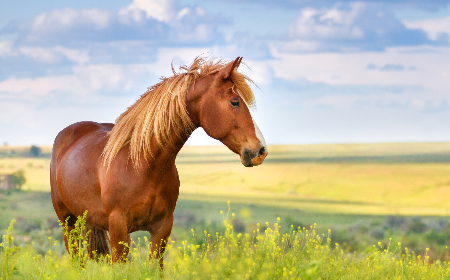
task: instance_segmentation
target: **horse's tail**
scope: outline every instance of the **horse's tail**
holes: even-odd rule
[[[111,253],[110,252],[109,239],[109,235],[107,231],[106,230],[102,230],[91,226],[91,225],[87,224],[87,230],[91,232],[89,233],[88,238],[88,256],[91,258],[96,258],[102,255],[104,256]]]

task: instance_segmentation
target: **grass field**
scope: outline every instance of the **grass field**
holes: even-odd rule
[[[58,252],[61,246],[59,242],[51,238],[47,241],[45,253],[39,254],[30,246],[23,248],[15,246],[12,231],[13,221],[6,232],[0,245],[0,279],[184,279],[399,279],[448,279],[450,275],[450,264],[445,261],[431,261],[427,251],[423,256],[417,255],[401,243],[378,244],[367,248],[366,252],[349,254],[338,245],[332,245],[331,231],[320,235],[313,226],[307,228],[293,227],[283,235],[279,221],[263,229],[259,226],[251,233],[236,233],[230,219],[225,219],[223,223],[225,227],[221,233],[192,231],[192,241],[185,240],[181,242],[169,241],[164,258],[164,271],[160,270],[157,261],[148,258],[149,244],[145,238],[143,244],[138,239],[131,242],[130,253],[126,262],[112,265],[108,254],[96,260],[88,259],[82,235],[70,235],[76,238],[77,250],[61,256]],[[82,232],[84,228],[76,227],[75,232]],[[195,240],[197,235],[201,236],[199,245]]]
[[[241,165],[238,157],[223,146],[205,147],[188,146],[183,148],[177,159],[177,167],[180,175],[182,199],[191,201],[218,202],[224,203],[229,200],[233,202],[300,210],[321,213],[380,215],[436,215],[445,216],[450,214],[450,169],[450,143],[401,143],[397,144],[346,144],[269,146],[269,155],[264,164],[253,168],[246,168]],[[24,190],[49,192],[49,157],[45,158],[0,158],[0,174],[23,169],[27,178]],[[44,147],[42,151],[48,151],[50,147]]]
[[[450,143],[402,143],[397,144],[347,144],[270,146],[268,157],[263,165],[252,168],[243,168],[237,156],[223,147],[184,147],[176,160],[180,176],[181,186],[171,238],[174,243],[168,254],[168,269],[165,275],[169,279],[208,278],[208,270],[225,269],[224,258],[234,258],[233,265],[245,270],[240,264],[248,260],[254,247],[239,247],[243,252],[248,251],[248,256],[219,251],[211,251],[215,257],[190,252],[183,257],[178,248],[188,248],[182,240],[190,240],[191,244],[203,244],[202,234],[192,236],[191,228],[199,234],[205,230],[222,234],[226,232],[220,210],[227,210],[227,201],[231,201],[231,211],[237,214],[232,224],[236,232],[250,234],[257,229],[256,223],[261,223],[261,230],[267,229],[266,222],[274,223],[280,217],[279,224],[285,232],[292,225],[308,228],[317,222],[317,231],[325,233],[332,228],[331,242],[307,251],[307,247],[298,247],[300,251],[292,252],[288,250],[275,262],[261,257],[257,270],[249,279],[270,275],[272,280],[291,272],[291,278],[314,279],[320,276],[330,279],[343,273],[339,266],[350,268],[345,273],[349,279],[369,278],[374,279],[408,279],[412,277],[421,279],[449,277],[450,268],[446,262],[429,265],[411,255],[405,258],[397,248],[389,254],[383,250],[391,240],[433,260],[448,260],[450,240],[450,202],[447,198],[450,191]],[[0,175],[23,169],[28,182],[23,186],[24,192],[0,193],[0,228],[6,228],[12,219],[17,220],[13,233],[16,244],[34,244],[32,249],[22,250],[20,254],[15,254],[18,271],[24,275],[37,275],[61,278],[64,271],[71,267],[62,244],[62,235],[51,203],[49,180],[50,147],[44,147],[42,158],[24,158],[29,147],[0,147]],[[134,269],[147,267],[139,277],[154,277],[157,270],[148,270],[148,263],[139,264],[129,263],[121,269],[107,268],[91,262],[87,273],[72,266],[71,271],[89,278],[113,273],[115,279],[133,278]],[[238,272],[231,270],[224,274],[217,274],[219,279],[237,279]],[[47,253],[49,236],[60,243],[52,247],[52,253]],[[342,254],[339,248],[362,255],[356,258]],[[135,240],[149,235],[143,231],[132,234]],[[192,269],[207,273],[197,277],[189,273]],[[46,256],[38,264],[36,252]],[[289,254],[302,254],[306,253],[294,261]],[[371,245],[381,242],[373,252]],[[46,273],[28,269],[46,269]],[[307,246],[307,239],[303,239],[303,246]],[[61,269],[55,269],[62,262]]]

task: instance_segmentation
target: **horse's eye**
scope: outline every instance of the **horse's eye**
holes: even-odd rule
[[[239,107],[240,104],[239,99],[234,99],[230,101],[231,105],[234,107]]]

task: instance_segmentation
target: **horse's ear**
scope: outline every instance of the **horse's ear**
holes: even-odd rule
[[[228,79],[230,78],[233,71],[238,68],[242,60],[242,57],[238,57],[232,62],[231,62],[221,70],[222,75],[223,74],[222,78],[224,79]]]

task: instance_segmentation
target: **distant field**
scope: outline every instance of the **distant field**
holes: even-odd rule
[[[50,158],[0,158],[0,174],[7,174],[21,169],[25,171],[25,176],[27,180],[23,188],[25,190],[30,190],[50,192],[49,176],[50,164]]]
[[[376,215],[450,215],[450,143],[394,143],[392,144],[349,144],[269,146],[269,155],[263,165],[252,168],[246,168],[242,166],[237,155],[231,153],[224,147],[184,147],[178,158],[177,165],[182,183],[181,192],[184,199],[208,201],[221,201],[230,200],[234,202],[298,209],[310,212]]]
[[[450,143],[401,143],[397,144],[347,144],[270,146],[268,157],[263,165],[247,169],[240,164],[239,157],[223,146],[205,147],[188,146],[183,148],[177,159],[177,165],[181,182],[181,200],[225,203],[228,199],[237,204],[248,204],[298,210],[314,213],[377,215],[395,214],[400,215],[450,215]],[[0,174],[23,168],[28,181],[23,189],[49,192],[49,158],[42,158],[0,158]],[[43,151],[51,151],[50,147],[45,147]],[[6,147],[1,147],[0,152],[5,152]]]
[[[4,146],[0,146],[0,158],[2,158],[6,157],[10,158],[15,157],[13,158],[22,157],[27,157],[30,149],[30,146],[14,146],[2,145]],[[40,146],[41,150],[41,156],[50,158],[52,147],[50,146]]]

